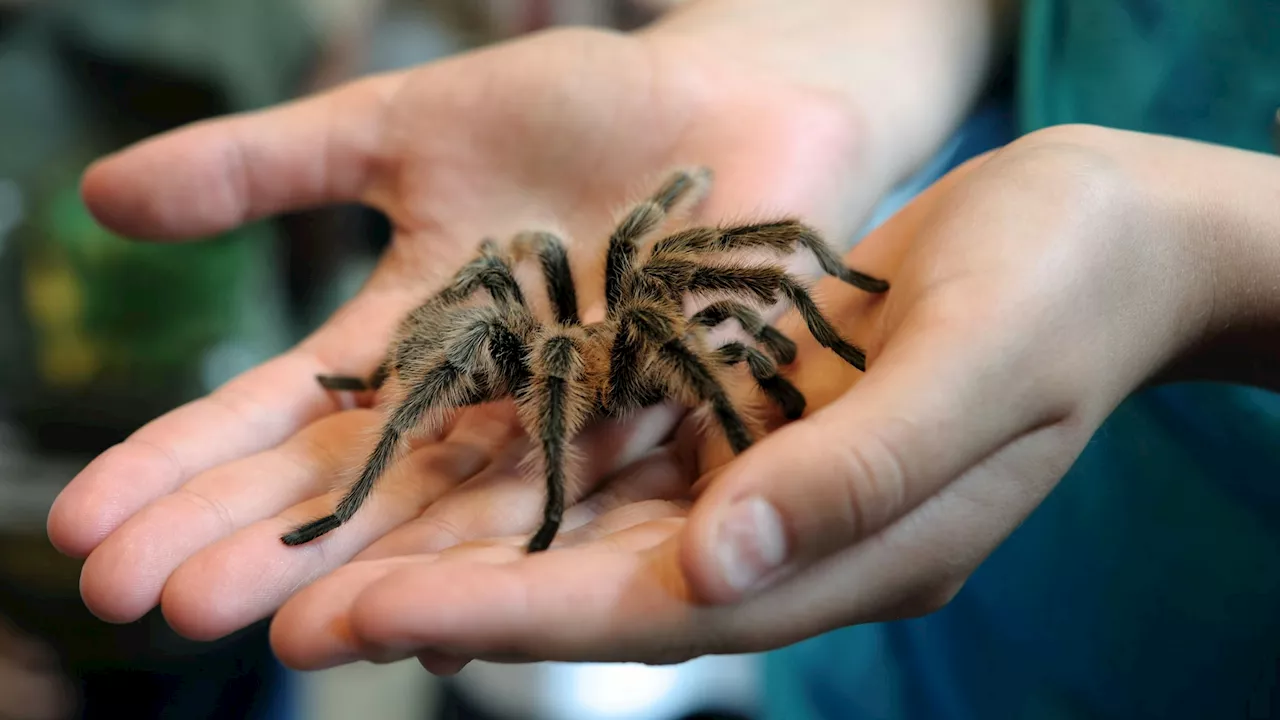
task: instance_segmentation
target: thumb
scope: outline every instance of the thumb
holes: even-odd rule
[[[997,341],[994,332],[979,333],[956,317],[905,323],[860,381],[834,403],[771,434],[730,464],[694,505],[684,530],[681,561],[693,594],[710,603],[731,603],[758,591],[836,551],[852,545],[887,527],[969,468],[1023,434],[1062,419],[1047,396],[1032,389],[1036,373],[1018,372],[1016,353],[1009,353],[1010,343]]]
[[[139,239],[168,240],[209,236],[270,215],[336,202],[362,202],[380,167],[385,164],[383,124],[389,101],[403,83],[404,73],[389,73],[356,80],[333,89],[275,107],[197,122],[147,139],[94,162],[82,178],[82,197],[97,220],[110,229]]]

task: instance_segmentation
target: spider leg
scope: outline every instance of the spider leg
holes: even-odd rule
[[[664,386],[677,397],[709,403],[735,454],[744,451],[753,441],[749,428],[731,401],[727,391],[716,375],[712,365],[719,364],[714,356],[708,357],[683,341],[680,336],[683,330],[675,324],[684,320],[677,308],[641,302],[631,305],[620,319],[618,337],[627,338],[640,353],[622,356],[615,354],[611,359],[611,373],[616,377],[620,365],[632,367],[633,382],[631,389],[637,394],[629,396],[618,396],[623,389],[611,382],[611,401],[616,406],[628,401],[638,403],[644,396],[644,391]],[[653,360],[666,366],[666,372],[649,368],[645,362],[651,353]]]
[[[783,294],[799,313],[815,339],[822,345],[831,350],[848,363],[860,371],[866,371],[866,356],[864,351],[843,338],[818,307],[811,295],[799,281],[788,275],[783,277],[780,287]]]
[[[653,394],[641,371],[641,365],[646,348],[643,338],[632,332],[627,325],[622,325],[615,337],[610,352],[609,381],[603,404],[608,412],[617,416],[627,410],[643,406],[646,397]]]
[[[666,258],[649,261],[635,276],[632,291],[632,299],[655,302],[670,302],[672,298],[688,294],[697,295],[713,293],[749,294],[764,303],[774,304],[785,272],[781,267],[734,264],[701,264],[687,258]]]
[[[327,390],[336,391],[351,391],[356,392],[380,389],[389,375],[390,358],[383,360],[368,378],[346,375],[317,375],[316,378],[320,385]]]
[[[529,232],[517,235],[513,242],[514,249],[518,256],[528,253],[536,254],[540,262],[550,298],[554,307],[557,321],[566,325],[579,325],[580,321],[575,286],[567,252],[560,238],[548,232]]]
[[[680,340],[676,323],[685,321],[678,307],[640,301],[628,306],[626,313],[621,316],[610,359],[610,376],[602,403],[606,411],[615,416],[626,410],[656,404],[671,394],[699,403],[709,403],[735,454],[743,451],[753,443],[750,430],[712,368],[725,362],[718,355],[704,355]],[[666,365],[666,372],[651,368],[650,361]]]
[[[483,287],[500,307],[526,307],[522,291],[508,263],[499,253],[495,241],[487,239],[480,243],[479,255],[457,271],[450,283],[413,312],[406,323],[423,323],[425,315],[433,314],[462,303]],[[393,365],[392,358],[386,358],[367,379],[351,375],[317,375],[316,379],[324,389],[334,391],[355,391],[378,390],[385,382]]]
[[[471,394],[470,390],[458,388],[462,380],[460,369],[448,360],[427,373],[419,384],[412,388],[404,401],[398,405],[385,425],[377,443],[367,459],[358,480],[351,486],[332,514],[299,526],[283,536],[282,541],[287,545],[299,545],[315,539],[335,529],[351,518],[367,498],[376,482],[391,464],[401,447],[404,436],[417,426],[430,410],[449,404],[457,405],[461,399]]]
[[[673,258],[661,260],[647,264],[642,277],[655,289],[648,291],[657,294],[682,292],[696,294],[712,292],[724,292],[750,294],[767,303],[776,303],[778,291],[797,309],[814,338],[822,345],[831,350],[860,371],[865,371],[865,351],[844,340],[818,307],[807,289],[795,278],[776,266],[697,265],[688,260]]]
[[[705,169],[674,172],[655,193],[647,199],[635,205],[615,228],[609,239],[606,261],[605,294],[607,315],[614,317],[625,293],[624,289],[634,268],[641,241],[656,229],[680,203],[692,204],[697,201],[710,183],[710,172]]]
[[[797,350],[796,343],[774,327],[765,322],[760,313],[744,304],[730,300],[726,300],[713,303],[694,314],[689,321],[694,325],[711,329],[731,318],[736,319],[745,331],[759,343],[764,346],[779,364],[789,364],[794,361]]]
[[[673,234],[656,242],[650,257],[653,260],[697,254],[717,253],[745,249],[765,249],[786,253],[794,252],[798,247],[808,250],[815,256],[824,272],[862,290],[873,293],[881,293],[889,290],[889,284],[885,281],[847,267],[831,247],[815,230],[795,219],[718,228],[694,228]]]
[[[718,361],[726,365],[735,365],[745,360],[751,374],[759,387],[767,395],[782,409],[784,416],[787,420],[795,420],[803,414],[806,404],[803,394],[791,383],[777,373],[777,367],[773,360],[759,350],[737,342],[730,342],[720,347],[714,354]]]
[[[367,499],[377,481],[400,453],[406,436],[432,414],[432,425],[440,420],[444,412],[485,400],[504,389],[507,389],[514,383],[528,377],[528,368],[516,367],[523,354],[512,352],[521,340],[502,321],[492,308],[487,308],[484,316],[463,316],[470,319],[453,340],[443,358],[423,373],[395,408],[384,425],[377,443],[367,458],[358,480],[348,490],[333,513],[296,527],[280,539],[287,545],[300,545],[326,534],[349,520]],[[481,363],[485,358],[493,362],[493,374],[505,380],[508,388],[489,388],[487,392],[477,378],[489,375]],[[493,386],[492,382],[484,382],[485,386]]]
[[[536,370],[529,392],[519,398],[518,405],[525,426],[539,444],[546,484],[546,498],[542,524],[529,541],[527,549],[530,553],[545,550],[550,546],[559,529],[564,511],[568,443],[586,421],[591,409],[588,390],[584,383],[585,365],[582,351],[573,335],[560,333],[546,338],[534,354]]]
[[[753,437],[745,421],[733,404],[725,388],[713,372],[710,362],[694,349],[677,338],[672,338],[661,345],[657,355],[672,369],[672,389],[678,393],[687,393],[709,403],[734,453],[739,455],[753,444]]]
[[[456,305],[466,300],[480,288],[485,288],[499,306],[524,305],[525,301],[520,287],[513,274],[510,266],[498,251],[496,243],[491,239],[485,239],[480,244],[478,256],[459,269],[451,283],[438,292],[428,303],[429,305],[444,306]]]
[[[665,340],[676,336],[678,329],[675,322],[684,320],[679,306],[669,301],[640,300],[631,303],[618,320],[618,327],[609,353],[609,378],[603,392],[602,405],[606,412],[616,417],[627,411],[650,406],[662,401],[666,396],[664,383],[658,381],[647,372],[647,366],[653,357],[653,349]]]

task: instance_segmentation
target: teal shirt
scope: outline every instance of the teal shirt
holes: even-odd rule
[[[1162,387],[1135,394],[1112,414],[1053,493],[984,563],[949,606],[924,618],[846,628],[767,655],[766,716],[779,719],[942,720],[1121,718],[1220,719],[1280,718],[1280,395],[1217,383]],[[1280,104],[1280,2],[1273,0],[1028,0],[1018,70],[1014,128],[1023,132],[1054,124],[1080,122],[1188,137],[1261,151],[1272,150],[1272,121]]]

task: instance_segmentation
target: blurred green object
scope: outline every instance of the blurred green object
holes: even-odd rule
[[[280,318],[271,315],[278,302],[270,302],[273,236],[270,227],[258,224],[206,241],[178,244],[139,243],[114,235],[97,224],[81,202],[76,184],[62,184],[43,199],[19,248],[23,255],[23,296],[25,313],[31,325],[32,365],[40,397],[31,401],[44,406],[37,414],[48,415],[60,399],[84,403],[94,396],[124,404],[124,408],[94,408],[98,416],[124,426],[143,422],[156,406],[202,394],[280,347],[285,332]]]
[[[249,110],[283,101],[299,91],[320,42],[305,13],[292,0],[102,0],[92,3],[57,2],[35,5],[0,42],[0,182],[17,183],[22,215],[13,229],[0,228],[0,406],[46,449],[93,452],[117,441],[151,419],[210,390],[283,349],[295,340],[286,302],[279,225],[267,220],[219,236],[180,243],[140,242],[115,235],[96,223],[79,197],[80,174],[92,160],[131,142],[212,115]]]
[[[174,406],[205,393],[285,347],[290,339],[279,289],[276,236],[270,224],[256,223],[215,238],[185,243],[144,243],[117,236],[96,223],[79,197],[77,170],[83,163],[70,163],[66,170],[48,179],[48,187],[34,186],[27,218],[11,248],[17,257],[25,343],[9,400],[14,417],[53,448],[76,449],[109,443]]]

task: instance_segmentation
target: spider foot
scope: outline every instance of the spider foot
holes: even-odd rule
[[[284,535],[281,539],[284,544],[290,546],[295,546],[307,543],[339,527],[343,523],[335,514],[305,524]]]

